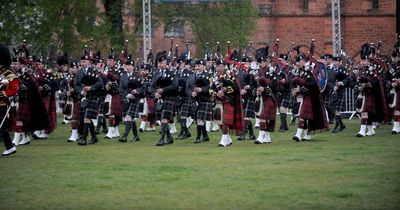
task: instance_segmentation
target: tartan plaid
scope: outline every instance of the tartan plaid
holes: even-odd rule
[[[286,108],[290,108],[292,103],[291,93],[289,93],[285,92],[281,94],[278,101],[278,105],[279,107],[281,106]]]
[[[121,95],[117,94],[116,95],[112,95],[111,106],[111,110],[110,115],[121,116],[122,114],[122,99]]]
[[[397,88],[396,91],[397,95],[396,106],[391,109],[395,110],[400,110],[400,88]]]
[[[24,123],[22,124],[27,124],[31,121],[30,116],[30,108],[29,101],[27,98],[21,99],[21,97],[18,103],[18,108],[16,111],[16,121],[20,121]]]
[[[247,118],[255,118],[255,99],[245,99],[244,102],[243,106],[244,108],[244,117]]]
[[[376,112],[375,98],[373,94],[369,94],[367,93],[365,97],[366,97],[364,107],[363,112],[374,113]]]
[[[330,99],[330,103],[329,104],[331,109],[335,110],[336,111],[346,111],[345,108],[345,102],[346,104],[345,97],[345,90],[344,88],[340,88],[337,92],[338,95],[337,100],[333,101],[334,100]]]
[[[74,106],[73,110],[72,119],[75,120],[79,121],[80,113],[79,104],[78,100],[74,98],[73,101],[74,99]]]
[[[105,109],[104,111],[105,103],[105,98],[104,96],[100,96],[99,98],[98,113],[101,114],[105,114]]]
[[[54,130],[56,128],[57,122],[56,102],[56,100],[54,94],[53,96],[43,98],[43,99],[45,103],[46,110],[48,111],[49,117],[49,124],[46,130],[46,131],[50,132]]]
[[[276,104],[275,100],[271,97],[267,97],[263,96],[263,100],[264,104],[263,111],[260,116],[259,118],[261,119],[268,120],[275,120],[276,118]]]
[[[210,121],[211,119],[212,112],[213,108],[212,106],[212,102],[208,102],[202,101],[203,102],[199,102],[197,112],[197,120]]]
[[[172,121],[174,112],[174,108],[175,106],[174,101],[165,99],[163,102],[163,108],[161,112],[161,118],[159,119],[166,119],[170,121]]]
[[[154,114],[155,112],[155,102],[154,98],[146,98],[146,100],[148,108],[148,114]]]
[[[142,110],[139,110],[140,106],[140,101],[138,100],[130,100],[130,104],[126,114],[128,116],[130,116],[134,118],[138,118],[139,116],[139,112]]]
[[[183,101],[183,102],[179,110],[180,114],[180,116],[184,117],[188,117],[191,116],[192,104],[193,102],[191,97],[182,97]]]
[[[312,99],[311,96],[305,95],[303,95],[303,103],[301,107],[300,108],[300,118],[307,120],[312,120],[314,116],[313,115]]]
[[[226,103],[224,103],[223,108],[223,112],[222,123],[225,124],[233,126],[234,122],[234,106]]]
[[[84,114],[84,118],[95,119],[97,119],[98,112],[98,108],[99,104],[98,98],[92,97],[94,98],[88,98],[86,99],[88,103],[87,107],[83,110]]]

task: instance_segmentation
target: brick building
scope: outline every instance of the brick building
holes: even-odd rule
[[[332,53],[332,35],[331,0],[252,0],[254,7],[258,9],[258,15],[256,19],[256,27],[251,38],[256,47],[264,46],[266,42],[272,43],[276,38],[280,38],[280,49],[283,51],[288,51],[293,41],[298,45],[309,45],[312,38],[316,40],[316,54]],[[383,48],[387,50],[392,48],[396,40],[396,0],[341,0],[341,29],[343,40],[342,44],[347,54],[351,56],[357,56],[360,46],[366,42],[374,42],[383,41]],[[152,46],[155,51],[169,49],[170,38],[174,37],[176,43],[183,47],[186,40],[192,42],[191,51],[195,51],[196,45],[196,41],[191,28],[187,25],[182,26],[182,32],[177,34],[169,32],[162,23],[159,27],[153,29],[154,33],[152,40]],[[127,31],[134,33],[136,27],[141,24],[134,21],[141,19],[131,13],[124,11],[124,26]],[[139,34],[137,41],[137,52],[140,57],[142,55],[141,50],[142,42]],[[125,9],[133,5],[135,0],[126,0],[125,5]]]

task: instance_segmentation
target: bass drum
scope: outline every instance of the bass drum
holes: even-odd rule
[[[324,64],[319,62],[318,63],[318,64],[320,67],[322,74],[323,75],[319,74],[318,73],[318,77],[319,83],[320,91],[323,92],[327,85],[327,70]]]

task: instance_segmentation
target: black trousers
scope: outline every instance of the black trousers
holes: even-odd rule
[[[4,142],[5,147],[7,150],[13,147],[14,146],[12,143],[10,135],[8,129],[9,125],[9,121],[8,117],[6,116],[7,108],[5,105],[4,107],[0,107],[0,124],[2,120],[3,122],[4,117],[7,117],[4,121],[4,122],[0,130],[0,135],[2,139]]]

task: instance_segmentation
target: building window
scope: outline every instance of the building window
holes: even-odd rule
[[[372,0],[372,9],[378,9],[379,7],[379,0]]]
[[[180,19],[176,19],[171,21],[165,25],[165,37],[184,37],[185,32],[184,31],[184,21]]]
[[[304,12],[308,12],[309,6],[309,1],[307,0],[301,0],[302,2],[301,1],[302,5],[301,4],[303,11]]]
[[[267,4],[260,4],[259,7],[259,15],[260,17],[264,17],[272,14],[272,6],[271,4],[265,5]]]

